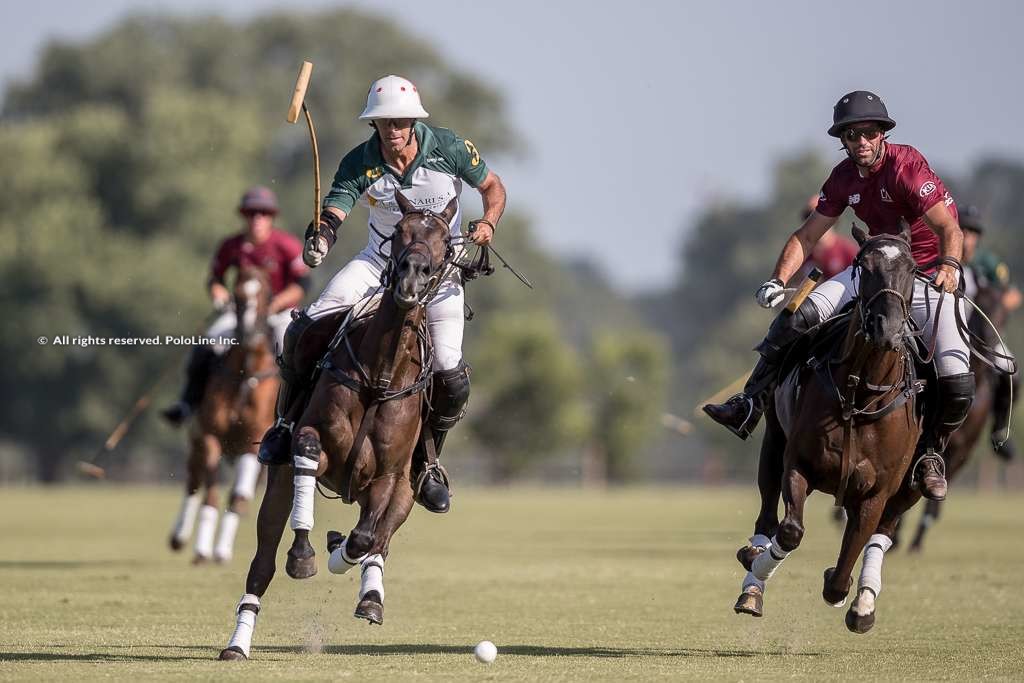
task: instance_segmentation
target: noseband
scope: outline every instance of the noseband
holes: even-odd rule
[[[418,306],[433,298],[447,269],[446,266],[450,264],[454,258],[455,253],[452,245],[450,224],[442,215],[428,209],[411,211],[403,216],[420,215],[427,219],[433,219],[442,223],[445,228],[445,254],[441,262],[437,267],[433,268],[427,284],[417,302]],[[390,239],[386,237],[371,225],[374,230],[383,239],[377,253],[383,258],[387,259],[385,268],[381,276],[381,285],[384,290],[392,289],[395,284],[395,275],[398,265],[410,254],[414,252],[424,253],[432,264],[430,245],[424,239],[414,239],[396,255],[390,252],[386,255],[382,253],[382,248],[385,243],[391,245],[394,235]]]

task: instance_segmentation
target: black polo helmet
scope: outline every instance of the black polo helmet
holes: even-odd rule
[[[962,207],[958,207],[959,223],[962,230],[969,230],[981,235],[984,231],[981,216],[981,212],[977,206],[968,204]]]
[[[878,122],[884,131],[888,131],[895,127],[896,122],[890,118],[883,102],[877,95],[868,91],[854,91],[843,96],[834,107],[833,124],[828,130],[829,135],[835,137],[841,137],[842,132],[847,126],[861,122]]]

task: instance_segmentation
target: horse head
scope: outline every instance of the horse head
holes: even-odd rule
[[[913,293],[916,264],[911,252],[909,227],[905,223],[903,231],[898,234],[885,234],[868,237],[861,229],[854,227],[853,234],[861,248],[853,264],[857,267],[858,298],[857,309],[861,334],[874,346],[890,351],[900,348],[905,335]]]
[[[451,254],[450,222],[457,211],[457,199],[453,198],[440,213],[417,208],[401,192],[396,192],[396,199],[403,215],[395,227],[390,246],[391,291],[395,302],[401,309],[407,310],[423,302],[424,298],[436,287],[445,263]]]
[[[271,292],[269,278],[266,272],[259,268],[247,267],[239,270],[233,289],[233,297],[237,318],[237,333],[241,346],[252,346],[264,343],[269,335],[269,329],[267,322]]]

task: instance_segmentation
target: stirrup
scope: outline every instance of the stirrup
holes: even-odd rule
[[[439,482],[448,490],[450,496],[452,495],[450,485],[449,475],[443,465],[438,462],[434,462],[425,466],[422,472],[417,476],[416,481],[413,487],[414,491],[414,500],[422,505],[420,495],[423,487],[428,478],[435,472],[439,474],[440,478]]]
[[[937,462],[940,475],[945,479],[946,475],[944,458],[932,447],[929,448],[913,462],[911,470],[911,479],[910,484],[912,489],[921,490],[922,481],[918,474],[919,467],[925,460],[933,460]]]

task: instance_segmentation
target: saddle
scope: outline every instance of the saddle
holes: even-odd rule
[[[832,368],[839,360],[839,350],[848,332],[855,301],[851,301],[836,315],[811,328],[791,345],[779,369],[779,380],[775,394],[777,415],[783,430],[788,434],[788,425],[793,417],[805,370],[812,370],[818,380],[835,389],[837,414],[843,413],[842,387],[836,386],[837,381],[832,374]],[[919,422],[938,405],[938,391],[937,372],[934,361],[922,362],[921,358],[927,358],[928,350],[918,336],[906,336],[905,343],[914,347],[907,350],[912,361],[905,379],[914,396],[916,416]],[[858,424],[879,419],[906,401],[891,402],[881,410],[853,417]]]

